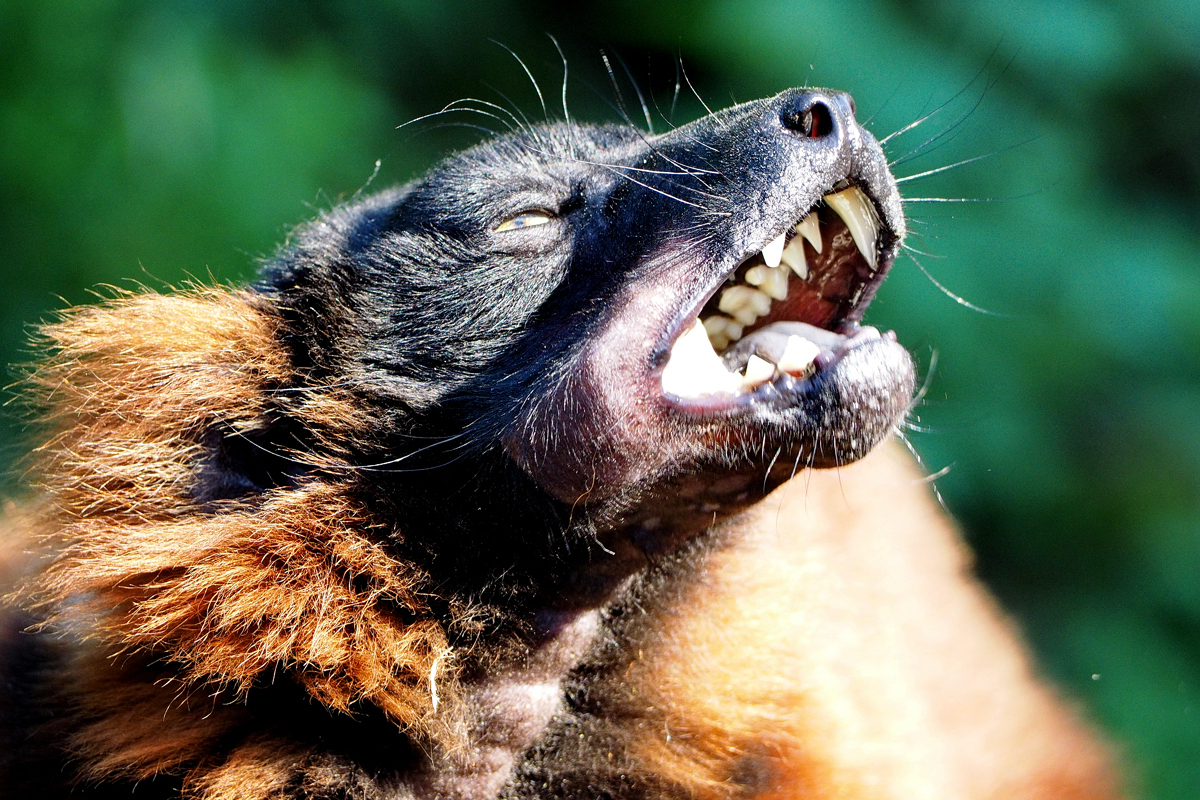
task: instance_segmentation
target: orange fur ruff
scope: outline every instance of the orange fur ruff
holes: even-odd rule
[[[766,799],[1003,798],[1010,800],[1097,800],[1121,796],[1106,750],[1036,676],[1011,627],[970,572],[970,557],[907,453],[887,445],[852,466],[802,475],[726,526],[727,546],[714,551],[668,612],[653,621],[650,647],[636,655],[614,692],[632,719],[631,765],[699,800],[751,796]]]
[[[235,736],[246,709],[235,701],[255,685],[288,677],[322,704],[345,713],[370,703],[427,747],[453,751],[468,737],[455,661],[444,630],[431,618],[421,570],[392,556],[382,543],[402,535],[364,509],[335,460],[315,465],[301,484],[210,509],[187,494],[205,451],[199,437],[216,426],[236,437],[261,429],[281,408],[325,440],[324,452],[372,427],[357,404],[332,387],[296,393],[274,391],[291,381],[272,309],[250,293],[197,288],[181,295],[123,295],[105,305],[75,310],[43,330],[51,355],[30,377],[40,415],[53,427],[31,466],[39,501],[9,512],[0,568],[12,577],[22,571],[12,543],[25,538],[42,559],[20,591],[61,634],[66,658],[54,681],[70,694],[70,712],[58,729],[83,781],[179,774],[188,800],[265,800],[286,790],[299,797],[346,789],[346,774],[317,749],[256,734]],[[907,457],[886,446],[853,467],[803,475],[716,531],[720,541],[678,585],[674,600],[643,625],[640,649],[603,682],[605,717],[595,737],[611,743],[612,771],[661,789],[662,796],[715,800],[738,798],[992,798],[1094,800],[1119,796],[1104,750],[1036,678],[1010,627],[968,573],[968,557]],[[564,742],[561,758],[594,744]]]
[[[89,779],[120,775],[138,778],[206,763],[209,745],[237,712],[215,710],[211,700],[189,714],[187,697],[198,692],[237,699],[258,682],[289,676],[327,707],[349,713],[361,702],[373,704],[418,740],[452,746],[461,735],[453,708],[457,697],[453,659],[443,628],[429,616],[420,570],[393,557],[378,542],[400,533],[383,526],[349,495],[332,462],[297,487],[269,491],[250,502],[205,509],[187,494],[202,451],[200,434],[218,425],[235,436],[265,426],[275,401],[272,391],[290,378],[271,310],[249,292],[197,289],[178,295],[123,295],[103,305],[74,310],[41,331],[52,353],[30,376],[39,414],[50,421],[52,436],[35,453],[31,472],[42,501],[7,526],[28,528],[36,546],[51,552],[47,566],[26,580],[21,592],[55,628],[83,644],[66,685],[79,681],[82,712],[68,743]],[[288,398],[289,410],[317,432],[351,434],[366,423],[347,397],[319,390]],[[139,695],[119,682],[122,659],[171,661],[173,686]],[[219,787],[236,762],[191,782]],[[256,763],[262,761],[261,745],[241,748]],[[204,797],[233,797],[215,789]]]

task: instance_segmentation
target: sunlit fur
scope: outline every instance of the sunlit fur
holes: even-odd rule
[[[651,613],[626,608],[625,635],[639,645],[610,655],[609,678],[588,688],[583,707],[595,709],[552,742],[550,759],[566,773],[576,761],[578,781],[620,797],[636,785],[640,796],[724,798],[998,798],[1028,800],[1078,800],[1119,797],[1108,754],[1037,677],[1011,628],[970,572],[971,558],[908,454],[891,444],[842,470],[809,473],[776,491],[752,511],[715,531],[720,546],[695,548],[644,578],[666,602]],[[600,779],[594,762],[580,757],[597,749],[610,755]]]
[[[41,331],[53,355],[33,371],[28,382],[40,393],[35,404],[52,426],[54,435],[35,453],[31,471],[42,499],[22,519],[39,545],[54,552],[47,566],[25,583],[22,591],[47,613],[47,624],[68,631],[83,645],[54,678],[72,711],[59,725],[87,780],[121,775],[143,779],[166,770],[187,769],[194,784],[218,786],[243,758],[266,770],[263,745],[248,741],[223,764],[205,763],[213,742],[238,725],[237,699],[258,679],[289,675],[319,702],[343,712],[362,700],[371,703],[397,724],[450,744],[454,731],[454,673],[444,631],[427,616],[419,569],[390,555],[364,534],[377,525],[331,471],[292,489],[255,496],[252,502],[198,503],[191,493],[201,434],[215,424],[243,433],[267,424],[272,389],[286,378],[271,311],[250,293],[198,289],[184,294],[123,296],[104,305],[80,309]],[[306,393],[292,405],[315,427],[343,432],[362,422],[352,408],[334,391]],[[145,657],[170,659],[175,668],[144,695],[147,686],[128,677],[155,668]],[[435,716],[434,692],[443,708]]]
[[[751,253],[844,180],[856,182],[892,221],[881,264],[893,258],[902,234],[899,200],[877,143],[856,122],[845,94],[799,88],[721,112],[651,140],[631,127],[546,126],[455,154],[417,182],[332,209],[295,233],[253,288],[119,294],[40,329],[39,356],[20,387],[33,426],[26,499],[6,507],[0,539],[0,579],[10,598],[0,619],[0,795],[16,797],[158,800],[422,800],[846,798],[861,800],[1116,798],[1105,750],[1033,674],[1023,647],[968,571],[968,556],[912,463],[884,440],[899,423],[913,395],[912,359],[888,336],[849,350],[814,375],[724,414],[686,414],[661,395],[661,363],[673,325]],[[785,121],[821,102],[838,135],[797,138]],[[533,207],[553,221],[519,230],[496,230]]]

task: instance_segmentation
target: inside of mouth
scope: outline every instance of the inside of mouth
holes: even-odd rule
[[[685,399],[717,394],[735,395],[766,391],[781,382],[806,380],[845,345],[877,284],[877,256],[880,225],[872,204],[861,191],[852,187],[820,201],[780,238],[770,245],[737,266],[704,306],[693,325],[678,337],[663,373],[664,392]]]

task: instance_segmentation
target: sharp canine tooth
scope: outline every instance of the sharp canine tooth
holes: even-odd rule
[[[803,244],[805,238],[797,236],[789,244],[782,254],[782,264],[789,268],[798,276],[803,280],[807,280],[809,275],[807,263],[803,250]]]
[[[787,338],[787,343],[777,365],[779,370],[800,377],[806,377],[816,371],[812,363],[820,352],[820,348],[812,342],[799,336],[792,335]]]
[[[741,389],[743,379],[741,375],[729,372],[711,345],[705,326],[698,319],[691,328],[680,336],[672,347],[668,361],[662,372],[662,387],[665,392],[682,397],[693,397],[720,392],[735,393]]]
[[[877,267],[877,247],[879,220],[873,205],[863,192],[856,187],[851,187],[838,193],[825,196],[824,200],[845,222],[856,245],[872,269]]]
[[[775,366],[768,361],[752,354],[747,361],[744,378],[742,384],[742,389],[749,389],[769,381],[775,375]]]
[[[811,213],[803,218],[794,228],[794,231],[808,241],[813,247],[816,253],[821,253],[823,250],[823,244],[819,228],[818,220],[816,215]]]
[[[763,248],[762,253],[763,258],[767,265],[771,267],[777,267],[780,262],[780,258],[786,242],[786,234],[780,234],[779,237],[772,241]]]
[[[719,310],[730,315],[740,323],[744,325],[752,325],[759,317],[764,316],[770,312],[771,299],[768,295],[756,289],[741,285],[735,285],[722,291],[718,304]]]

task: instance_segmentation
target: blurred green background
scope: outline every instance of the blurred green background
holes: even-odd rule
[[[986,159],[902,185],[911,198],[969,198],[966,203],[911,202],[916,259],[949,290],[994,314],[975,312],[942,293],[909,258],[901,258],[867,320],[896,329],[932,375],[912,440],[931,470],[950,469],[936,484],[978,551],[981,571],[1033,640],[1046,671],[1082,703],[1123,749],[1139,797],[1190,800],[1200,797],[1200,213],[1200,6],[1186,0],[1119,2],[841,0],[837,2],[577,2],[568,13],[556,3],[517,0],[376,2],[329,0],[0,2],[0,276],[0,345],[4,362],[24,360],[25,326],[67,303],[87,302],[95,285],[246,279],[293,225],[364,186],[381,159],[377,187],[416,176],[446,151],[474,142],[481,132],[440,122],[500,127],[496,120],[463,114],[397,129],[397,125],[466,96],[542,113],[524,72],[495,39],[520,54],[556,103],[562,66],[546,33],[555,34],[570,60],[569,104],[576,118],[614,121],[616,94],[602,68],[600,49],[619,57],[643,87],[660,130],[671,113],[678,56],[697,91],[714,108],[805,83],[849,90],[875,135],[884,136],[945,104],[930,121],[888,143],[899,175],[913,175],[980,155]],[[678,123],[703,109],[685,86],[672,117]],[[623,67],[614,61],[626,104],[635,99]],[[11,451],[16,427],[1,429]]]

